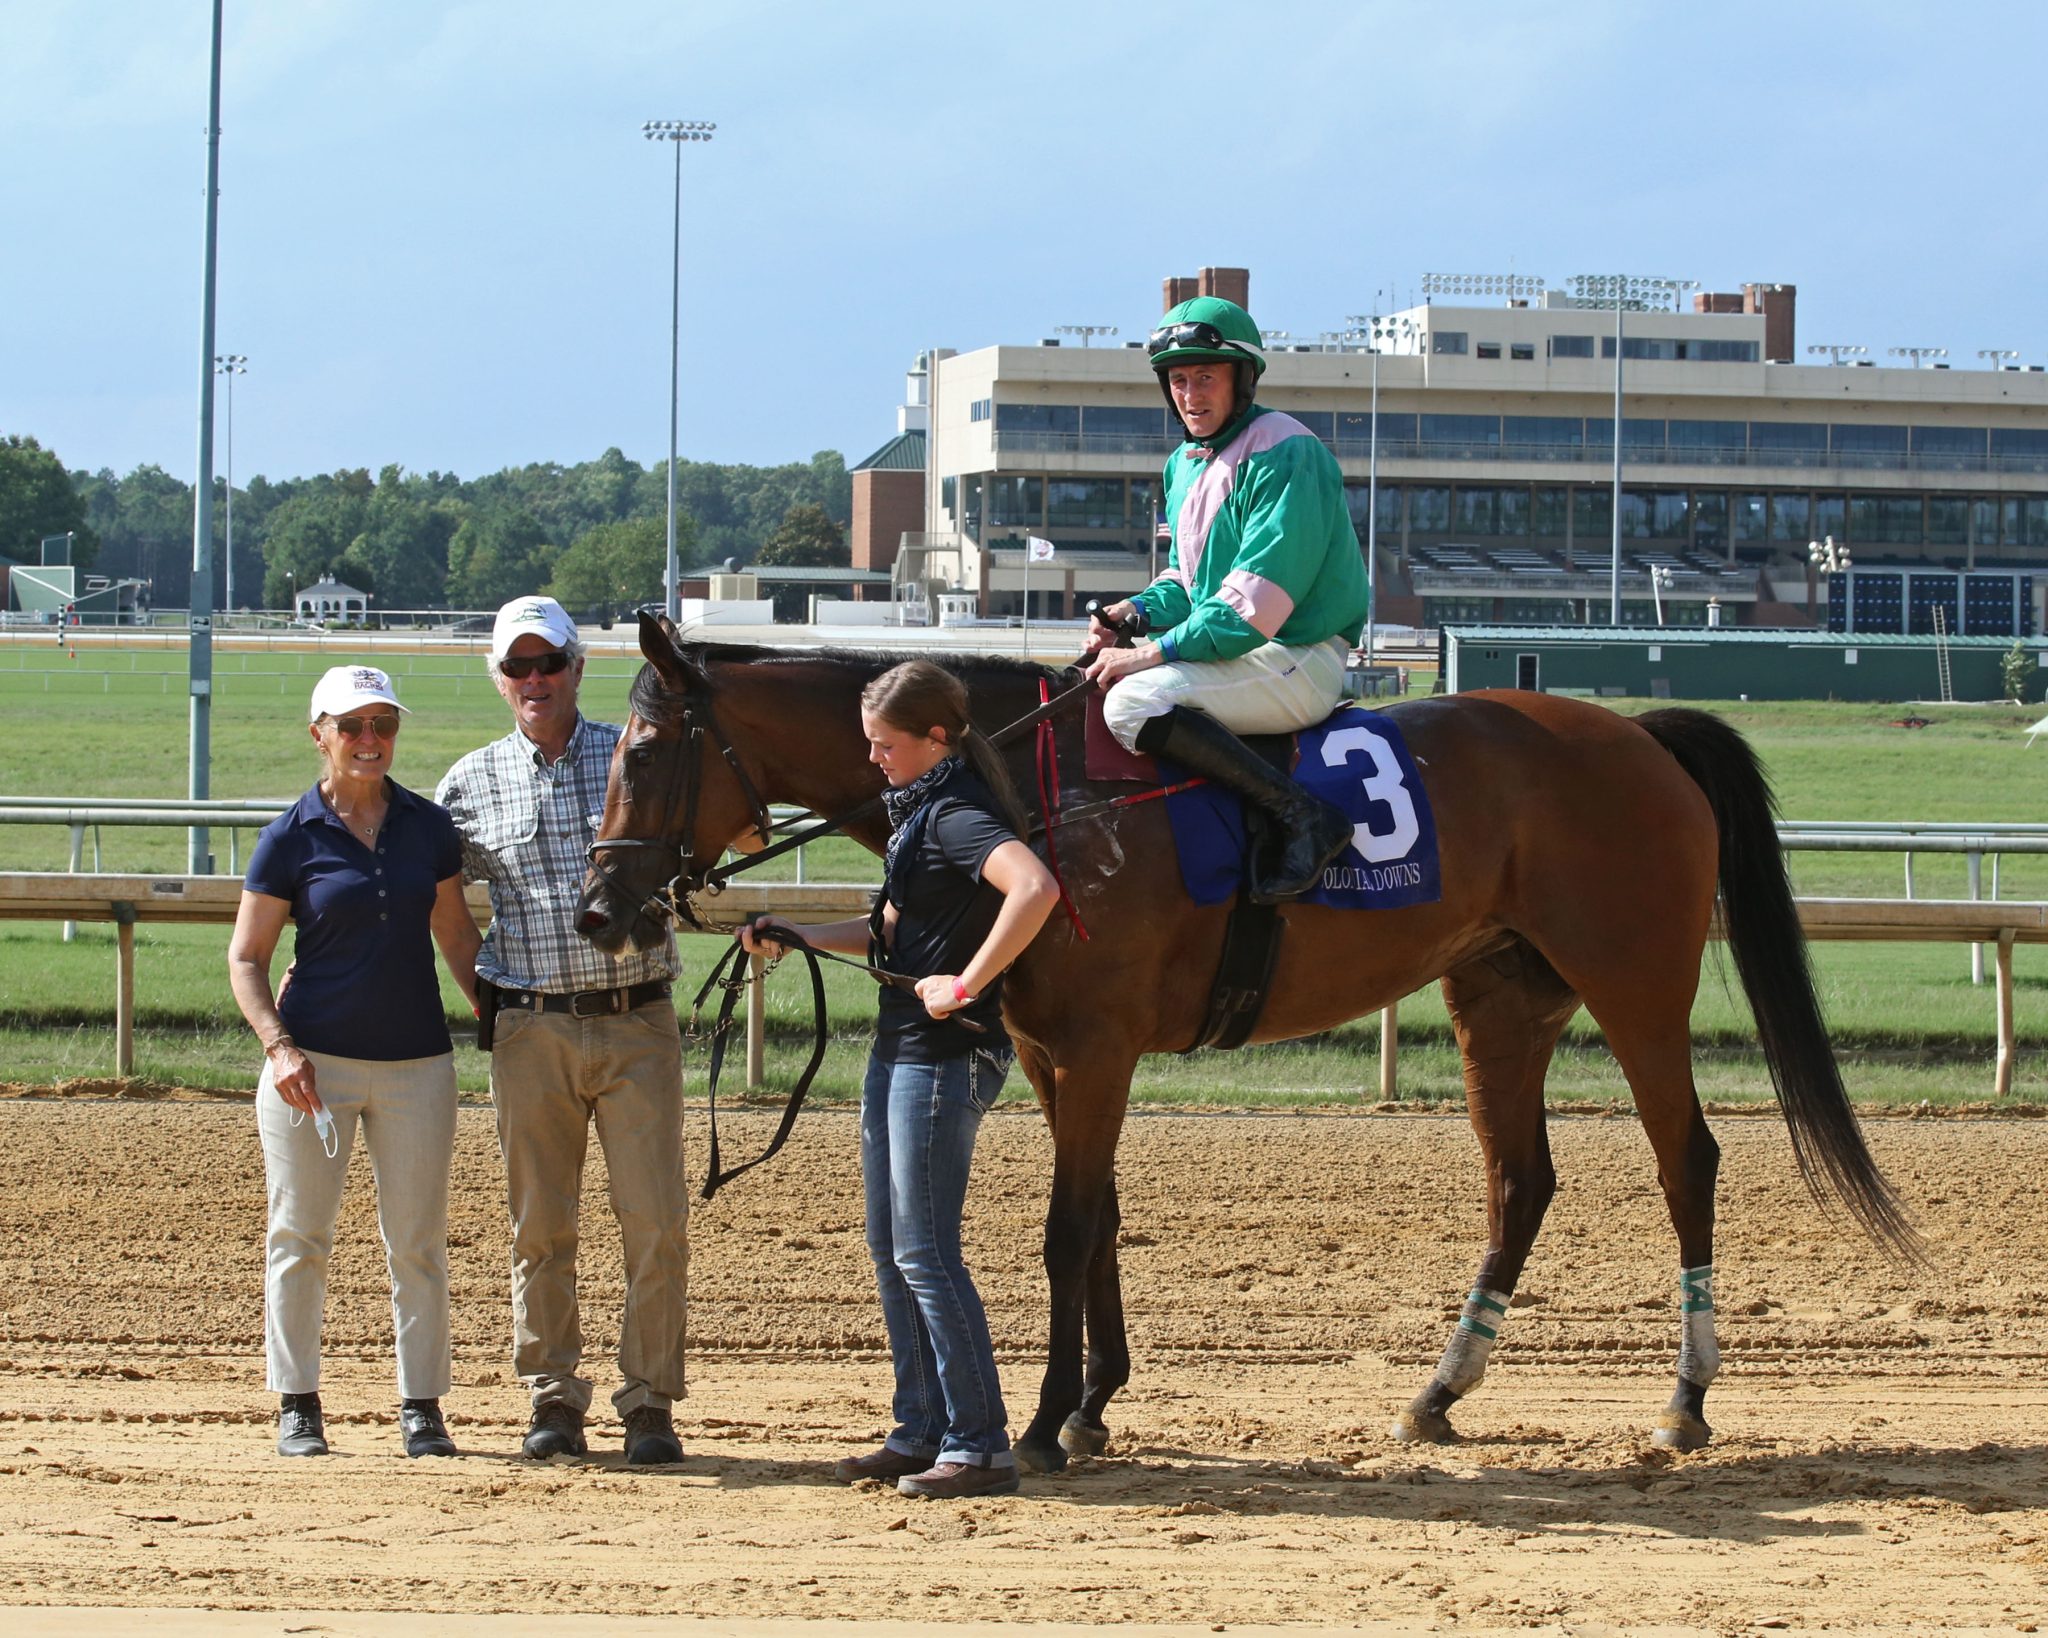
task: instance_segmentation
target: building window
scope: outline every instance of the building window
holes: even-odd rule
[[[1739,463],[1747,445],[1747,424],[1737,421],[1674,420],[1667,422],[1668,446],[1675,456],[1682,452],[1686,459],[1702,464]]]
[[[1959,546],[1967,544],[1967,525],[1968,501],[1959,497],[1929,496],[1927,502],[1926,539],[1928,544],[1938,546]]]
[[[990,527],[1038,527],[1042,525],[1044,480],[1035,476],[996,476],[987,481],[987,522]]]
[[[1528,490],[1516,487],[1500,489],[1497,494],[1496,530],[1501,537],[1526,538],[1530,532],[1530,499]]]
[[[1725,491],[1694,491],[1693,502],[1693,540],[1696,547],[1720,551],[1728,545],[1728,497]]]
[[[1666,447],[1666,423],[1660,419],[1623,417],[1623,455],[1661,453]],[[1585,425],[1585,442],[1589,447],[1612,449],[1612,417],[1587,418]]]
[[[1482,360],[1499,360],[1502,355],[1501,344],[1497,342],[1479,342],[1476,347],[1476,357]]]
[[[1080,430],[1080,410],[1078,406],[1034,403],[1004,403],[996,406],[994,415],[997,432],[1038,432],[1076,435]]]
[[[1085,406],[1080,414],[1084,448],[1094,453],[1154,453],[1168,440],[1165,409],[1160,407]]]
[[[1710,362],[1755,363],[1759,358],[1759,343],[1755,341],[1711,340],[1693,340],[1679,343],[1679,356],[1693,361]]]
[[[1510,343],[1510,356],[1512,361],[1533,361],[1535,355],[1533,343],[1525,342]]]
[[[1563,458],[1554,452],[1581,447],[1583,440],[1583,421],[1577,417],[1537,416],[1506,416],[1503,421],[1502,442],[1524,458],[1545,459]]]
[[[1440,534],[1448,532],[1450,525],[1450,489],[1445,486],[1416,486],[1409,489],[1409,526],[1411,533]]]
[[[1460,535],[1491,536],[1497,533],[1497,492],[1491,489],[1460,487],[1456,492],[1453,512],[1455,533]]]
[[[1047,526],[1054,528],[1097,529],[1121,529],[1124,525],[1124,486],[1121,480],[1050,480],[1047,484]]]
[[[1779,494],[1771,497],[1770,506],[1771,540],[1803,544],[1816,537],[1811,524],[1812,510],[1810,497],[1803,494]]]
[[[970,405],[970,420],[977,423],[990,420],[992,411],[992,400],[988,398],[973,400]]]
[[[1546,539],[1562,539],[1566,532],[1568,493],[1564,488],[1539,486],[1533,491],[1531,515],[1531,533],[1536,537]]]
[[[1991,430],[1991,453],[1997,464],[2006,470],[2048,471],[2048,430],[1998,428]]]
[[[1839,539],[1847,539],[1847,501],[1844,495],[1816,495],[1812,500],[1812,526],[1808,539],[1819,539],[1831,535]]]
[[[1750,449],[1760,458],[1753,463],[1789,466],[1824,465],[1828,448],[1828,430],[1825,424],[1761,421],[1750,423],[1749,432]]]
[[[1762,541],[1768,538],[1769,516],[1769,500],[1764,494],[1749,493],[1736,496],[1733,524],[1734,540],[1744,543]]]
[[[1870,425],[1836,424],[1831,429],[1832,450],[1842,464],[1865,466],[1888,466],[1899,464],[1907,452],[1908,438],[1907,428],[1901,425]]]
[[[1595,356],[1594,338],[1590,335],[1555,335],[1549,338],[1548,349],[1551,358],[1579,358],[1590,359]]]
[[[1499,447],[1501,423],[1499,416],[1486,415],[1422,414],[1419,418],[1420,441],[1427,445],[1476,446],[1489,449]]]
[[[1680,344],[1674,339],[1664,338],[1625,336],[1623,340],[1623,357],[1630,360],[1674,360],[1678,358]],[[1612,335],[1601,337],[1601,357],[1613,359],[1615,343]]]
[[[1610,488],[1578,488],[1573,490],[1573,532],[1575,539],[1581,541],[1604,540],[1610,537],[1612,526],[1612,496]]]
[[[957,476],[949,475],[942,477],[940,487],[941,491],[940,502],[942,509],[951,514],[955,510],[958,482]]]
[[[1282,405],[1273,405],[1272,408],[1287,414],[1304,425],[1315,436],[1328,446],[1335,438],[1334,413],[1326,410],[1293,409]]]
[[[1468,336],[1467,332],[1432,331],[1430,335],[1430,349],[1433,355],[1464,355],[1467,351]]]

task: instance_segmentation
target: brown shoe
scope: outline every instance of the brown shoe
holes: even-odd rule
[[[1014,1466],[986,1467],[954,1462],[939,1462],[926,1471],[899,1478],[897,1488],[901,1494],[919,1498],[950,1499],[1012,1493],[1019,1489],[1019,1474]]]
[[[926,1471],[931,1459],[905,1455],[885,1446],[867,1455],[845,1458],[836,1463],[832,1471],[834,1479],[848,1483],[869,1479],[891,1481]]]

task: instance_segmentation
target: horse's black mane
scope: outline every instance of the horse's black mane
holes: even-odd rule
[[[875,675],[911,657],[926,658],[960,676],[972,690],[980,678],[1031,681],[1057,676],[1064,668],[1010,656],[963,652],[935,652],[915,656],[906,652],[839,648],[791,650],[760,645],[693,642],[682,644],[683,655],[695,664],[793,666],[824,662]],[[643,721],[660,728],[673,721],[689,701],[666,691],[653,665],[643,665],[630,690],[631,711]]]

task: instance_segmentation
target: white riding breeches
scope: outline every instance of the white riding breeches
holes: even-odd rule
[[[1238,658],[1224,661],[1170,662],[1125,676],[1109,689],[1103,705],[1105,723],[1119,743],[1132,750],[1142,725],[1180,705],[1199,710],[1239,734],[1289,733],[1315,724],[1330,714],[1344,698],[1343,682],[1350,645],[1341,635],[1309,647],[1286,647],[1272,641]]]

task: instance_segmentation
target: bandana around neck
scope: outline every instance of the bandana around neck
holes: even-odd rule
[[[961,771],[964,765],[962,757],[950,753],[913,781],[903,787],[885,787],[882,796],[891,826],[885,864],[892,873],[901,842],[912,832],[911,819],[951,782]]]

